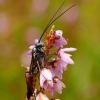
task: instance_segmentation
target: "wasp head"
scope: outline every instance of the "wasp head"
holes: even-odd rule
[[[37,47],[44,47],[44,44],[42,42],[38,42],[34,45]]]

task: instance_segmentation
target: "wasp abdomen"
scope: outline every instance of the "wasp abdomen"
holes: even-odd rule
[[[27,89],[26,99],[29,100],[31,100],[29,99],[33,96],[36,84],[36,75],[31,74],[28,72],[26,72],[25,75],[26,79]]]

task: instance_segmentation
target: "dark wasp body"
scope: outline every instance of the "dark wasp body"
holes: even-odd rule
[[[37,72],[36,73],[40,72],[39,71],[39,67],[43,66],[42,65],[42,64],[44,57],[44,49],[43,48],[44,46],[42,42],[38,42],[34,45],[36,46],[32,49],[32,58],[30,68],[29,72],[30,70],[30,73],[34,74],[35,70],[34,72],[35,68]]]
[[[44,46],[42,42],[38,42],[34,45],[36,46],[32,49],[32,54],[30,68],[29,69],[25,74],[27,86],[27,90],[26,99],[29,100],[30,100],[30,99],[34,93],[36,81],[36,76],[39,72],[39,70],[42,66],[42,63],[44,59],[44,49],[43,48]]]

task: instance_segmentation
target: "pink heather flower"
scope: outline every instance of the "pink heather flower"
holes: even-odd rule
[[[76,48],[63,48],[65,49],[60,49],[58,52],[59,57],[55,60],[56,59],[52,59],[53,63],[54,61],[53,66],[51,64],[51,69],[50,69],[53,73],[55,75],[60,79],[62,79],[63,70],[66,70],[67,69],[66,65],[67,67],[67,64],[74,64],[73,60],[69,57],[72,56],[64,52],[71,52],[76,50]]]
[[[66,48],[62,49],[62,48],[58,51],[58,55],[61,57],[58,57],[62,59],[61,60],[65,62],[67,64],[74,64],[74,62],[71,58],[70,59],[71,55],[64,52],[72,52],[78,50],[75,48]]]
[[[35,46],[33,45],[34,46],[30,46],[29,48],[30,50],[26,53],[29,55],[33,54],[32,53],[32,48],[33,50]]]
[[[52,87],[53,85],[53,79],[52,81],[53,76],[51,71],[49,69],[43,68],[40,74],[40,86],[45,89],[47,89],[48,86]]]
[[[34,45],[33,45],[29,47],[30,50],[26,53],[29,55],[31,55],[33,49],[36,49],[34,47],[36,46]],[[35,39],[34,42],[36,44],[38,41],[38,39]]]
[[[55,94],[53,93],[55,92],[59,92],[57,93],[62,94],[62,89],[66,87],[64,84],[64,83],[61,82],[58,78],[54,78],[54,80],[53,87],[50,87],[49,85],[48,89],[51,95]]]
[[[67,43],[66,39],[63,37],[62,36],[63,32],[60,30],[56,30],[58,31],[55,31],[54,35],[56,36],[54,37],[58,39],[55,39],[54,44],[53,45],[58,48],[63,47],[63,45],[66,45]]]
[[[36,100],[49,100],[46,95],[40,92],[36,97]]]
[[[54,68],[52,68],[53,73],[60,79],[62,79],[63,70],[67,69],[66,68],[66,64],[67,65],[64,61],[61,60],[63,59],[58,58],[54,64]]]
[[[71,48],[66,48],[60,49],[60,51],[65,52],[73,52],[77,50],[78,49],[74,48],[70,47]]]
[[[35,39],[34,41],[35,45],[39,40],[37,39]]]
[[[75,48],[63,48],[63,46],[67,44],[67,40],[62,36],[63,32],[61,30],[53,31],[54,27],[53,26],[49,33],[47,33],[46,40],[46,44],[43,44],[43,48],[41,48],[42,46],[42,42],[40,43],[38,39],[35,39],[34,44],[35,45],[30,46],[29,49],[30,49],[27,54],[32,56],[32,53],[36,54],[36,59],[34,58],[35,63],[37,64],[36,67],[35,72],[30,73],[31,67],[30,69],[31,65],[30,67],[26,67],[27,69],[26,74],[25,72],[26,78],[26,82],[28,83],[27,86],[30,86],[29,82],[27,80],[28,78],[30,82],[33,82],[33,80],[30,80],[30,76],[28,75],[34,75],[36,71],[38,72],[40,89],[36,89],[32,92],[33,94],[33,96],[29,99],[32,100],[34,98],[36,100],[49,100],[47,96],[44,94],[44,90],[48,90],[52,96],[55,92],[59,92],[57,93],[62,94],[62,89],[66,87],[64,83],[62,82],[61,82],[63,71],[67,69],[67,64],[74,64],[74,62],[71,58],[71,55],[66,52],[72,52],[78,50]],[[55,52],[51,51],[54,49],[51,49],[56,47],[57,48]],[[39,70],[38,70],[37,66],[40,66]],[[53,100],[60,100],[58,99],[50,99]],[[30,91],[28,88],[28,92],[29,91],[31,92],[31,88]],[[38,62],[38,63],[35,62],[39,61]],[[34,88],[36,88],[35,85]],[[43,56],[42,54],[43,52]],[[43,64],[42,62],[43,60]],[[55,58],[52,58],[53,57]],[[33,63],[34,65],[34,62]]]

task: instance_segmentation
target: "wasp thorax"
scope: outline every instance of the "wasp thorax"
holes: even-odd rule
[[[35,53],[36,52],[36,48],[35,47],[32,49],[32,53]]]

